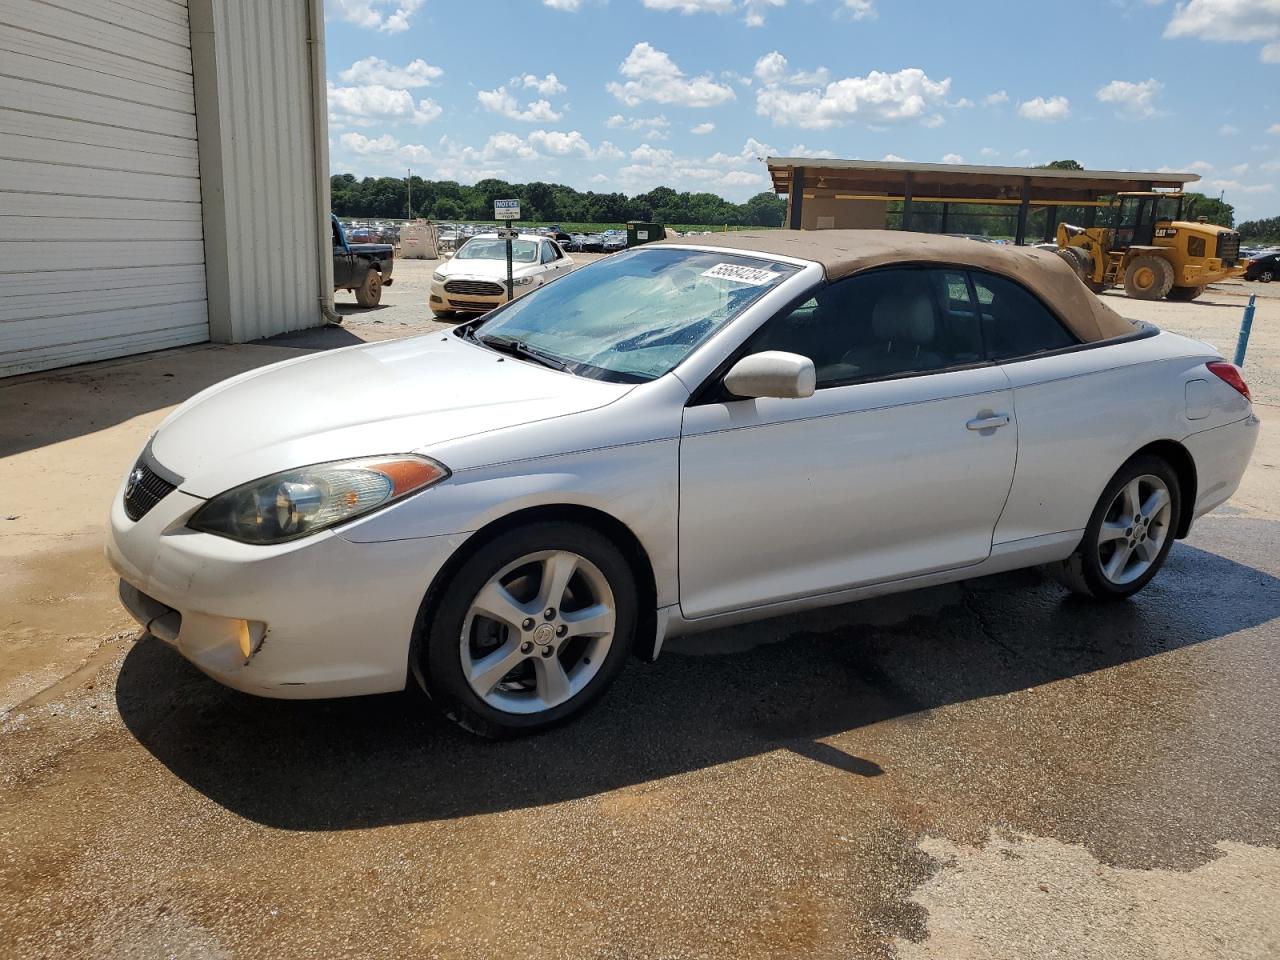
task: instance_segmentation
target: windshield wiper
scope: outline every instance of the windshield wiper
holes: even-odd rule
[[[488,336],[475,336],[478,341],[493,350],[522,359],[526,359],[555,370],[568,371],[570,364],[566,361],[531,347],[524,341],[510,336],[490,335]]]

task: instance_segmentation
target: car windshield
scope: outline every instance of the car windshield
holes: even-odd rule
[[[719,252],[706,252],[672,247],[620,253],[569,274],[498,310],[472,331],[480,341],[498,336],[509,345],[514,341],[563,365],[565,369],[578,375],[618,382],[643,382],[666,374],[727,322],[799,268],[762,259]]]
[[[506,260],[506,240],[489,237],[475,237],[466,242],[455,255],[456,260]],[[513,261],[523,263],[534,263],[537,255],[537,242],[529,240],[515,239],[512,243],[512,253]]]

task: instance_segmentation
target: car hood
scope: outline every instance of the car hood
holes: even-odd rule
[[[506,277],[506,260],[489,260],[485,259],[461,260],[452,259],[439,270],[449,279],[472,278],[494,279]],[[513,275],[518,276],[540,265],[535,263],[527,263],[513,262]]]
[[[175,410],[161,423],[150,450],[160,465],[184,478],[181,489],[196,496],[209,497],[250,480],[299,466],[359,457],[414,452],[432,455],[440,445],[454,439],[572,414],[608,404],[632,389],[632,385],[589,380],[499,354],[450,334],[434,334],[310,355],[243,374],[202,391]]]

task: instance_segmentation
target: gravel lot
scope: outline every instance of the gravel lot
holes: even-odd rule
[[[1238,498],[1203,520],[1150,588],[1126,605],[1099,607],[1073,599],[1030,570],[682,639],[651,667],[633,663],[597,711],[557,733],[510,744],[480,743],[434,717],[415,693],[332,702],[263,701],[223,689],[134,628],[118,607],[100,551],[103,514],[121,471],[168,408],[207,383],[301,351],[438,330],[424,307],[432,262],[402,261],[379,309],[344,306],[345,324],[253,345],[197,347],[0,382],[0,644],[0,957],[211,958],[366,956],[585,958],[1272,958],[1280,955],[1280,659],[1280,412],[1280,301],[1263,288],[1246,368],[1264,425],[1262,441]],[[1113,300],[1119,310],[1233,349],[1246,289],[1236,282],[1188,305]]]

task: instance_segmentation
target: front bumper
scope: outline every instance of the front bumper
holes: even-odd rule
[[[208,675],[234,689],[265,696],[302,699],[370,694],[404,689],[410,642],[420,604],[433,578],[467,535],[442,536],[376,543],[353,543],[332,531],[277,546],[253,546],[190,530],[185,522],[204,501],[175,490],[135,523],[124,513],[121,490],[112,501],[106,546],[106,556],[121,579],[121,602],[140,623]]]
[[[444,282],[433,280],[430,287],[429,304],[432,309],[461,312],[484,313],[508,302],[505,290],[500,294],[486,295],[451,293],[445,290]],[[514,294],[516,299],[538,286],[537,282],[524,285],[515,285]]]

